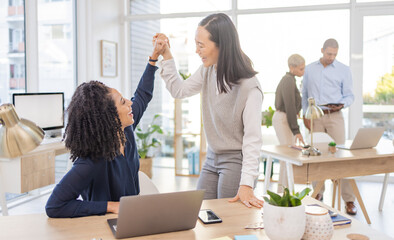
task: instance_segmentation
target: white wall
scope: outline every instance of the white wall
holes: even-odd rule
[[[119,51],[120,49],[124,49],[124,36],[122,20],[124,13],[124,0],[87,0],[85,1],[77,1],[77,31],[78,53],[78,84],[92,80],[97,80],[102,82],[110,87],[118,89],[124,95],[123,89],[125,77],[124,73],[125,71],[124,54]],[[105,40],[115,42],[118,44],[118,53],[117,55],[118,69],[116,77],[101,77],[101,40]]]

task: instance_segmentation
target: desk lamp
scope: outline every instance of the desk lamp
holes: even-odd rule
[[[309,148],[302,151],[302,152],[304,155],[313,156],[321,155],[321,153],[318,149],[313,146],[313,120],[316,119],[321,118],[324,114],[321,108],[315,104],[315,102],[314,98],[310,97],[309,99],[308,97],[308,107],[306,111],[305,117],[306,119],[310,119],[310,127],[311,141],[310,146]]]
[[[44,131],[34,123],[28,120],[19,118],[12,104],[4,104],[0,106],[0,157],[13,158],[24,154],[34,149],[39,146],[43,139],[44,135]]]

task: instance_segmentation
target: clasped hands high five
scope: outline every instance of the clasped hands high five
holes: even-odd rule
[[[154,35],[152,39],[152,44],[154,48],[154,52],[151,57],[155,59],[156,59],[161,55],[162,55],[164,60],[167,60],[172,58],[172,55],[170,49],[170,43],[168,38],[165,34],[161,33],[158,33]]]

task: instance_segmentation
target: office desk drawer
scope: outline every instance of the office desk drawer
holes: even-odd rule
[[[26,192],[55,183],[55,151],[48,151],[13,159],[7,162],[1,162],[2,174],[2,179],[6,179],[6,186],[4,186],[4,191],[12,193],[22,193]]]

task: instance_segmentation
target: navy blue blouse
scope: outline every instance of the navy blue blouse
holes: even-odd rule
[[[104,215],[107,211],[107,201],[119,201],[121,196],[138,195],[140,190],[138,174],[139,168],[139,158],[134,135],[134,130],[138,124],[152,97],[154,82],[154,75],[157,67],[147,64],[147,66],[134,95],[132,99],[133,103],[132,110],[133,108],[134,124],[125,128],[126,143],[125,144],[124,155],[117,155],[113,161],[104,160],[98,161],[93,161],[89,158],[77,158],[70,170],[55,187],[46,205],[46,212],[49,217],[79,217],[93,215]],[[78,197],[81,196],[82,200]]]

